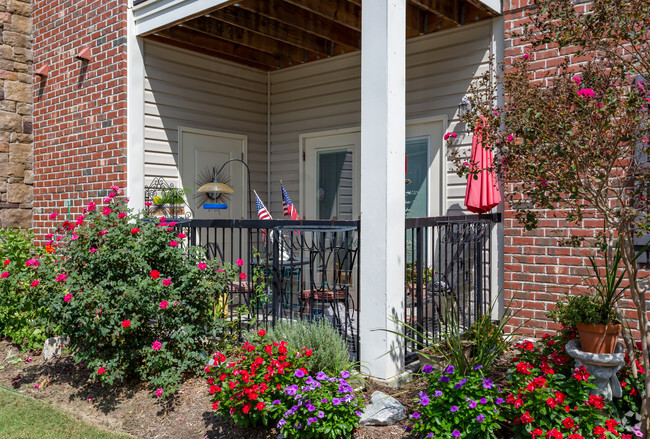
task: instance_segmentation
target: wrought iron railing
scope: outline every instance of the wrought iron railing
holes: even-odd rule
[[[500,220],[500,214],[485,215],[466,215],[407,219],[405,235],[406,247],[406,282],[404,295],[405,309],[404,321],[407,325],[404,330],[411,340],[406,339],[405,352],[408,361],[413,358],[412,353],[439,340],[447,334],[462,332],[470,328],[473,322],[491,309],[493,295],[490,268],[493,264],[491,248],[491,226]]]

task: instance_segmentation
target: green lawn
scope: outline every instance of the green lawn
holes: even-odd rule
[[[85,439],[89,438],[98,439],[121,439],[132,438],[132,436],[107,432],[80,421],[76,421],[63,412],[41,401],[34,400],[0,388],[0,438],[25,439]]]

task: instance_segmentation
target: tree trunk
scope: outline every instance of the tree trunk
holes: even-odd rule
[[[637,280],[637,276],[638,272],[637,263],[633,262],[636,255],[634,248],[634,235],[629,231],[625,231],[619,234],[623,262],[628,273],[629,287],[630,292],[637,311],[637,315],[641,337],[643,366],[646,372],[644,375],[645,395],[642,402],[641,415],[641,425],[643,433],[643,437],[649,437],[650,427],[650,418],[648,415],[648,409],[650,406],[650,359],[649,355],[650,339],[650,323],[648,320],[646,308],[646,291],[640,289]],[[635,361],[632,357],[630,361]]]

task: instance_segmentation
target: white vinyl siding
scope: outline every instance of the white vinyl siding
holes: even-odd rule
[[[267,73],[151,41],[144,41],[145,80],[145,184],[149,184],[155,177],[163,177],[170,183],[178,185],[178,130],[179,126],[246,135],[248,139],[248,164],[250,168],[253,188],[266,192],[267,182]],[[205,167],[221,165],[207,163]]]
[[[283,180],[284,184],[300,212],[299,199],[299,134],[360,126],[360,55],[358,52],[271,73],[271,197],[267,206],[273,215],[282,214],[279,180]],[[406,109],[407,119],[446,115],[450,125],[444,131],[457,131],[462,141],[461,148],[471,148],[471,137],[463,135],[462,127],[458,126],[458,105],[465,94],[473,77],[489,69],[492,27],[492,21],[487,21],[465,26],[461,28],[407,40],[407,60]],[[459,213],[463,208],[466,180],[458,178],[448,162],[446,205],[450,214]]]

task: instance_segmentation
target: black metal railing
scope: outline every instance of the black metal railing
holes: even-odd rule
[[[240,326],[248,329],[267,328],[280,321],[290,321],[327,319],[346,340],[353,360],[358,359],[359,347],[358,339],[359,281],[358,253],[359,249],[359,221],[277,220],[193,220],[179,221],[178,227],[184,230],[189,244],[205,248],[207,257],[234,265],[240,260],[242,272],[247,274],[231,285],[227,314],[231,320],[239,322]]]
[[[403,331],[413,340],[406,340],[405,351],[407,361],[413,358],[412,353],[441,339],[445,334],[462,332],[470,328],[473,322],[491,309],[493,294],[491,287],[491,226],[500,220],[500,214],[484,215],[467,215],[406,219],[405,239],[406,243],[406,281],[404,297],[405,311],[404,321],[407,325]]]

